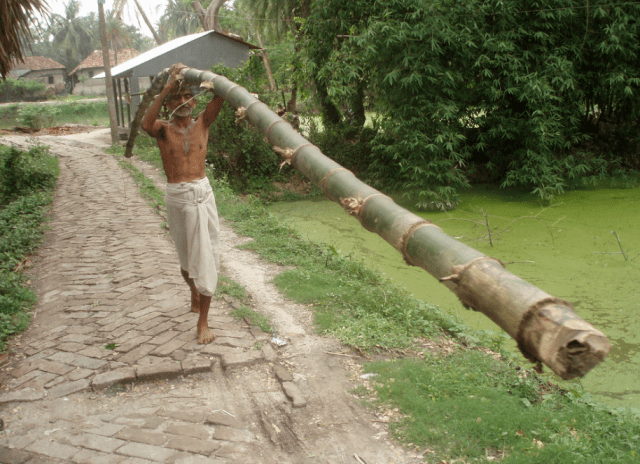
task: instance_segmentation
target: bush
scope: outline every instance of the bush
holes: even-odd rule
[[[58,173],[58,167],[57,160],[49,154],[48,146],[37,145],[28,152],[23,152],[13,147],[0,159],[0,198],[6,200],[35,191],[51,189],[55,186]]]
[[[28,311],[35,301],[35,294],[27,285],[27,278],[18,270],[22,262],[43,240],[43,232],[40,225],[45,218],[47,205],[52,201],[49,192],[55,187],[58,171],[57,159],[48,155],[47,147],[37,146],[25,153],[16,149],[0,146],[0,350],[4,349],[6,338],[26,328],[29,321]]]
[[[291,172],[290,168],[280,171],[279,166],[280,161],[278,156],[264,139],[264,136],[247,122],[235,123],[235,110],[229,105],[225,103],[217,120],[210,128],[209,147],[206,161],[213,167],[217,176],[222,175],[227,177],[234,188],[243,191],[253,191],[270,187],[275,179],[282,178]],[[221,66],[212,68],[213,72],[223,75],[232,81],[244,86],[249,92],[258,94],[260,100],[268,104],[272,101],[273,95],[266,88],[262,67],[257,61],[250,60],[245,67],[238,70],[234,70]],[[200,101],[197,111],[203,109],[210,99]]]
[[[4,80],[0,80],[0,102],[34,101],[39,99],[43,99],[46,87],[44,83],[32,80],[20,79],[8,79]]]

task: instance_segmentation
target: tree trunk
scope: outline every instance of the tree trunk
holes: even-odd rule
[[[256,38],[257,36],[258,43],[261,49],[261,55],[263,59],[272,91],[276,91],[277,87],[266,51],[260,34],[256,31]]]
[[[285,162],[304,174],[332,200],[341,204],[348,214],[358,219],[364,228],[379,235],[399,251],[408,264],[422,267],[457,295],[465,307],[480,311],[495,322],[517,341],[520,349],[527,358],[533,361],[542,362],[563,379],[581,377],[603,360],[610,350],[610,344],[606,336],[578,316],[568,302],[555,298],[507,271],[502,263],[448,236],[437,226],[396,205],[392,199],[358,180],[352,173],[325,156],[281,118],[242,87],[221,76],[208,71],[186,68],[182,72],[187,82],[195,85],[207,81],[213,83],[213,92],[243,113],[254,126],[264,134],[275,150],[282,154]],[[150,101],[150,92],[144,98]]]
[[[150,21],[145,13],[140,6],[137,0],[133,0],[144,21],[151,32],[157,44],[159,45],[163,44],[163,42],[153,27]]]
[[[117,144],[119,140],[119,136],[116,115],[115,101],[110,64],[109,51],[106,34],[106,28],[103,4],[98,1],[99,13],[99,18],[101,42],[103,55],[103,61],[105,72],[105,76],[106,92],[107,96],[111,135],[112,144]]]
[[[219,22],[219,11],[227,0],[212,0],[206,11],[202,6],[198,0],[193,0],[192,5],[205,31],[212,30],[219,32],[223,32]]]

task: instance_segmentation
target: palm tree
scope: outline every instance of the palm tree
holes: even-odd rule
[[[88,28],[86,18],[78,17],[80,6],[79,0],[70,0],[65,7],[65,12],[64,16],[54,14],[51,19],[53,24],[53,28],[54,44],[64,52],[63,63],[68,69],[72,69],[83,59],[93,51],[92,44],[93,32]]]
[[[30,18],[37,12],[44,15],[48,10],[48,6],[44,0],[15,0],[0,2],[0,74],[4,80],[16,61],[23,61],[25,44],[28,44],[31,37],[31,33],[29,28]]]
[[[131,37],[120,17],[113,11],[106,15],[105,20],[106,38],[111,48],[114,52],[114,66],[118,64],[118,50],[120,50],[126,46],[131,44]]]
[[[160,45],[164,42],[162,40],[152,25],[146,14],[142,8],[137,0],[133,0],[136,8],[136,14],[140,14],[153,36],[157,44]],[[127,3],[127,0],[114,0],[113,12],[114,11],[121,16],[125,7]]]
[[[201,24],[197,16],[194,12],[189,3],[182,0],[168,0],[163,13],[158,22],[158,29],[164,39],[169,40],[191,34],[195,33],[201,28]]]

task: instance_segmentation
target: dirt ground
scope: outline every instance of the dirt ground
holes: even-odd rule
[[[267,315],[272,321],[277,333],[258,335],[257,341],[246,336],[253,344],[272,346],[256,363],[225,369],[224,358],[216,358],[211,370],[148,382],[132,382],[102,391],[88,390],[54,398],[50,395],[28,400],[0,402],[0,414],[5,422],[5,432],[0,433],[0,444],[5,446],[3,462],[25,462],[6,458],[13,453],[30,453],[43,462],[108,462],[127,464],[151,462],[200,463],[323,463],[386,464],[423,462],[422,452],[404,449],[389,438],[388,423],[394,412],[367,410],[350,391],[363,383],[360,366],[364,359],[344,347],[335,339],[315,335],[312,325],[312,314],[308,308],[285,299],[270,281],[282,270],[279,266],[262,261],[254,253],[236,248],[249,239],[238,235],[222,220],[222,272],[244,287],[250,296],[253,309]],[[49,129],[33,134],[0,133],[0,141],[17,143],[31,137],[41,138],[42,143],[56,145],[58,150],[96,150],[109,145],[109,130],[83,126],[70,126],[63,129]],[[178,425],[168,423],[178,410],[189,417],[180,417],[183,426],[201,415],[225,412],[236,420],[234,437],[218,435],[221,426],[202,421],[191,424],[190,433],[201,432],[204,442],[213,442],[219,448],[185,449],[184,441],[173,447],[174,454],[162,454],[172,446],[167,438]],[[116,450],[102,449],[84,436],[91,427],[105,429],[106,425],[133,428],[128,435],[122,430],[107,438],[127,442]],[[19,369],[29,359],[24,349],[35,335],[31,329],[15,340],[3,368],[6,380],[8,371]],[[140,438],[149,428],[149,420],[157,426],[153,432],[164,433],[165,440],[153,453],[148,440]],[[131,162],[164,189],[163,177],[158,170],[134,157]],[[39,261],[36,255],[31,271],[40,299],[53,288],[48,279],[46,290],[39,282]],[[291,396],[276,370],[282,368],[296,390]],[[58,232],[51,230],[46,243],[58,243],[63,237],[50,236]],[[175,283],[182,295],[186,295],[186,286]],[[36,325],[46,314],[38,313],[33,321]],[[227,302],[218,303],[222,315]],[[161,424],[157,417],[169,418]],[[156,215],[158,226],[163,219]],[[34,439],[27,444],[26,436]]]

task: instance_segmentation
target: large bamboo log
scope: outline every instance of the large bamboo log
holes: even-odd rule
[[[213,93],[223,98],[237,110],[237,115],[246,118],[265,135],[267,139],[282,156],[285,164],[290,164],[321,189],[328,198],[341,204],[349,214],[358,219],[364,228],[379,235],[400,252],[407,263],[425,269],[457,295],[465,307],[482,312],[516,340],[521,351],[531,361],[543,363],[563,379],[581,377],[603,360],[610,350],[610,342],[604,334],[579,317],[568,302],[555,298],[507,271],[499,260],[487,256],[447,235],[434,223],[427,221],[399,206],[389,197],[358,180],[352,173],[330,159],[244,88],[217,74],[192,68],[182,69],[182,74],[189,84],[212,88]],[[167,70],[158,77],[166,76]]]

